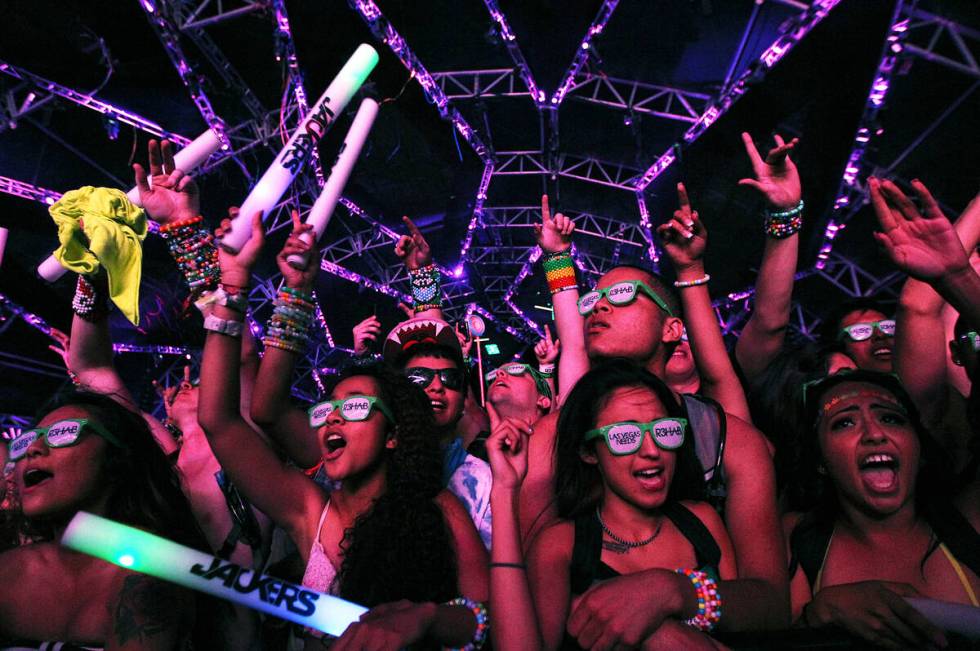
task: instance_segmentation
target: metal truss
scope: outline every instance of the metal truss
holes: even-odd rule
[[[20,101],[9,100],[11,107],[5,123],[0,125],[0,131],[10,126],[9,121],[15,121],[18,117],[47,99],[58,97],[95,111],[109,118],[134,127],[161,138],[167,138],[183,146],[190,144],[190,139],[178,134],[168,131],[153,121],[98,99],[91,95],[62,85],[4,61],[0,61],[0,72],[24,82],[24,98]],[[46,97],[38,97],[39,93]]]
[[[647,247],[646,236],[639,224],[587,212],[569,210],[563,212],[576,223],[576,233],[610,242],[636,247]],[[484,209],[482,222],[485,228],[532,228],[541,222],[540,206],[514,206],[512,207],[490,207]]]
[[[538,87],[534,79],[529,66],[521,51],[514,34],[510,27],[505,15],[496,0],[483,0],[494,23],[498,26],[500,35],[520,77],[536,105],[540,108],[545,102],[545,92]]]
[[[8,177],[0,176],[0,192],[30,200],[40,202],[50,206],[62,197],[62,193]]]
[[[974,52],[980,40],[980,31],[911,6],[905,14],[909,19],[907,41],[904,46],[905,51],[937,64],[941,65],[980,79],[980,70]],[[955,57],[940,53],[939,49],[942,44],[951,44],[952,48],[944,48],[944,52],[951,50]],[[966,42],[973,41],[973,47]]]
[[[838,253],[833,253],[826,261],[823,267],[817,271],[818,275],[836,287],[846,295],[853,298],[889,295],[896,298],[900,290],[900,286],[906,279],[906,275],[899,271],[893,271],[880,277],[876,276],[865,270],[856,262]]]
[[[635,183],[635,189],[641,193],[677,159],[677,148],[688,146],[701,137],[748,89],[750,81],[760,72],[764,73],[773,67],[825,18],[841,0],[817,0],[797,19],[792,29],[781,35],[762,54],[757,62],[750,66],[722,95],[712,102],[685,133],[680,141],[674,144],[655,161]]]
[[[567,91],[566,97],[574,100],[606,106],[635,113],[695,124],[704,113],[711,99],[710,95],[685,89],[611,77],[582,70]]]
[[[494,176],[523,175],[546,175],[553,179],[558,176],[574,179],[627,191],[635,192],[634,184],[636,178],[641,170],[628,165],[603,161],[593,157],[562,153],[552,157],[539,150],[497,151],[498,162],[493,172]]]
[[[521,86],[518,76],[512,68],[488,69],[433,72],[432,76],[448,100],[506,97],[524,97],[532,95],[526,86]]]
[[[196,0],[194,3],[186,2],[181,13],[179,27],[181,31],[187,31],[199,29],[234,19],[245,15],[264,11],[267,7],[269,1],[259,1],[247,2],[239,0]]]
[[[430,103],[434,104],[442,118],[449,121],[485,164],[491,163],[493,158],[491,149],[485,144],[477,133],[454,107],[450,107],[448,99],[433,77],[409,47],[407,43],[386,18],[373,0],[348,0],[350,5],[363,19],[376,39],[386,44],[416,79]]]
[[[170,14],[164,14],[164,7],[157,7],[153,1],[137,0],[147,16],[150,25],[157,36],[204,121],[221,140],[223,149],[230,149],[231,145],[226,134],[225,123],[217,114],[210,100],[203,89],[202,78],[196,72],[186,56],[180,43],[179,32]]]
[[[576,54],[571,64],[550,100],[550,104],[556,106],[560,105],[573,85],[578,74],[589,58],[592,41],[603,32],[615,9],[618,4],[619,0],[604,0],[597,14],[576,50]]]

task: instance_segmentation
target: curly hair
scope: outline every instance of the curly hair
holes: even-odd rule
[[[441,453],[438,446],[432,412],[423,391],[402,375],[383,363],[353,366],[341,374],[341,379],[358,376],[372,377],[379,386],[379,396],[394,414],[393,433],[397,441],[397,447],[386,449],[386,491],[374,503],[372,508],[359,515],[351,528],[346,530],[341,545],[344,557],[338,576],[341,597],[371,607],[381,603],[402,599],[414,601],[445,601],[457,594],[457,570],[454,551],[446,521],[435,499],[443,488]]]
[[[45,415],[61,407],[74,406],[83,409],[96,421],[126,444],[125,448],[106,444],[102,468],[102,481],[108,488],[105,517],[151,532],[163,535],[176,542],[203,550],[209,549],[205,537],[196,524],[189,502],[182,491],[178,475],[156,442],[146,422],[140,415],[121,405],[108,396],[81,390],[72,390],[56,397],[44,410]],[[52,539],[52,522],[34,521],[25,518],[22,522],[22,533],[31,539],[40,540]]]
[[[585,432],[595,427],[599,411],[607,404],[609,394],[618,388],[629,387],[650,388],[671,417],[684,417],[683,409],[664,382],[632,361],[620,358],[614,358],[596,365],[577,382],[560,413],[557,428],[556,473],[556,497],[559,518],[570,519],[593,510],[601,497],[603,481],[597,465],[585,463],[579,455],[585,445]],[[667,500],[704,499],[703,471],[696,455],[693,437],[688,427],[682,446],[677,451],[676,469],[667,496]]]

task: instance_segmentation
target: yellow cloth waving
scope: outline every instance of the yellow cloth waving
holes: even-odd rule
[[[107,273],[110,298],[131,323],[139,325],[139,310],[138,305],[142,255],[141,243],[147,232],[147,223],[144,211],[128,200],[124,192],[116,189],[87,186],[66,193],[48,210],[57,225],[60,244],[54,255],[65,268],[86,275],[97,273],[101,267]]]

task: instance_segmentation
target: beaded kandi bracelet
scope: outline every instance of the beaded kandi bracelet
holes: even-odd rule
[[[800,231],[802,227],[802,212],[805,205],[802,199],[796,206],[788,210],[774,212],[766,210],[765,229],[767,236],[776,239],[785,239]]]
[[[717,582],[705,572],[692,569],[677,569],[676,572],[688,578],[694,586],[697,596],[698,608],[697,613],[691,618],[684,622],[688,625],[706,632],[712,631],[720,621],[722,614],[722,599],[717,589]]]
[[[548,254],[542,257],[542,263],[549,289],[553,295],[566,290],[577,288],[577,283],[575,273],[575,265],[569,250]]]
[[[218,264],[218,256],[213,235],[201,226],[204,219],[199,216],[160,226],[159,232],[166,241],[171,254],[185,278],[194,298],[216,288],[220,277],[220,268]]]
[[[487,610],[484,604],[480,602],[471,600],[464,597],[459,597],[446,602],[446,605],[456,605],[463,606],[470,610],[474,615],[476,619],[476,626],[472,641],[463,647],[449,648],[449,651],[477,651],[483,647],[489,631],[489,620]]]
[[[418,313],[430,309],[442,309],[441,274],[435,265],[431,264],[414,270],[409,271],[414,302],[414,311]]]
[[[269,321],[263,341],[264,346],[273,347],[299,354],[303,353],[309,341],[308,331],[314,317],[315,309],[312,295],[302,291],[282,286],[279,291],[275,303],[275,310]]]
[[[73,311],[80,317],[89,321],[96,320],[108,314],[108,306],[107,297],[100,292],[92,282],[82,275],[79,274],[72,303]]]

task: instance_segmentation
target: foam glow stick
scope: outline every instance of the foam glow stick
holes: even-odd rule
[[[265,575],[132,527],[85,512],[79,511],[68,525],[60,543],[66,547],[107,561],[130,570],[146,574],[230,601],[336,636],[340,635],[368,609],[333,596],[317,592]]]
[[[223,248],[235,254],[250,237],[252,216],[259,211],[267,213],[274,207],[300,170],[312,157],[317,143],[333,124],[336,115],[343,110],[378,62],[378,53],[368,44],[361,44],[342,68],[293,133],[286,144],[251,191],[240,208],[239,216],[232,221],[231,229],[222,239],[220,243]]]
[[[361,103],[342,145],[337,159],[332,168],[320,195],[310,210],[306,223],[313,226],[313,235],[303,234],[302,239],[308,243],[318,241],[324,233],[338,201],[367,138],[379,109],[379,104],[371,98],[365,98]],[[299,269],[305,268],[308,261],[308,255],[294,254],[286,258],[291,267]]]
[[[980,608],[967,605],[924,598],[913,598],[909,597],[905,600],[927,618],[931,623],[944,630],[960,634],[972,639],[980,639]]]
[[[175,168],[180,169],[188,173],[197,168],[219,149],[221,142],[215,133],[209,129],[174,155]],[[48,282],[54,282],[64,275],[67,271],[52,254],[38,266],[37,273]],[[142,207],[139,195],[138,187],[134,187],[127,192],[127,198],[136,205]]]
[[[2,264],[3,257],[8,236],[8,229],[0,226],[0,264]]]

